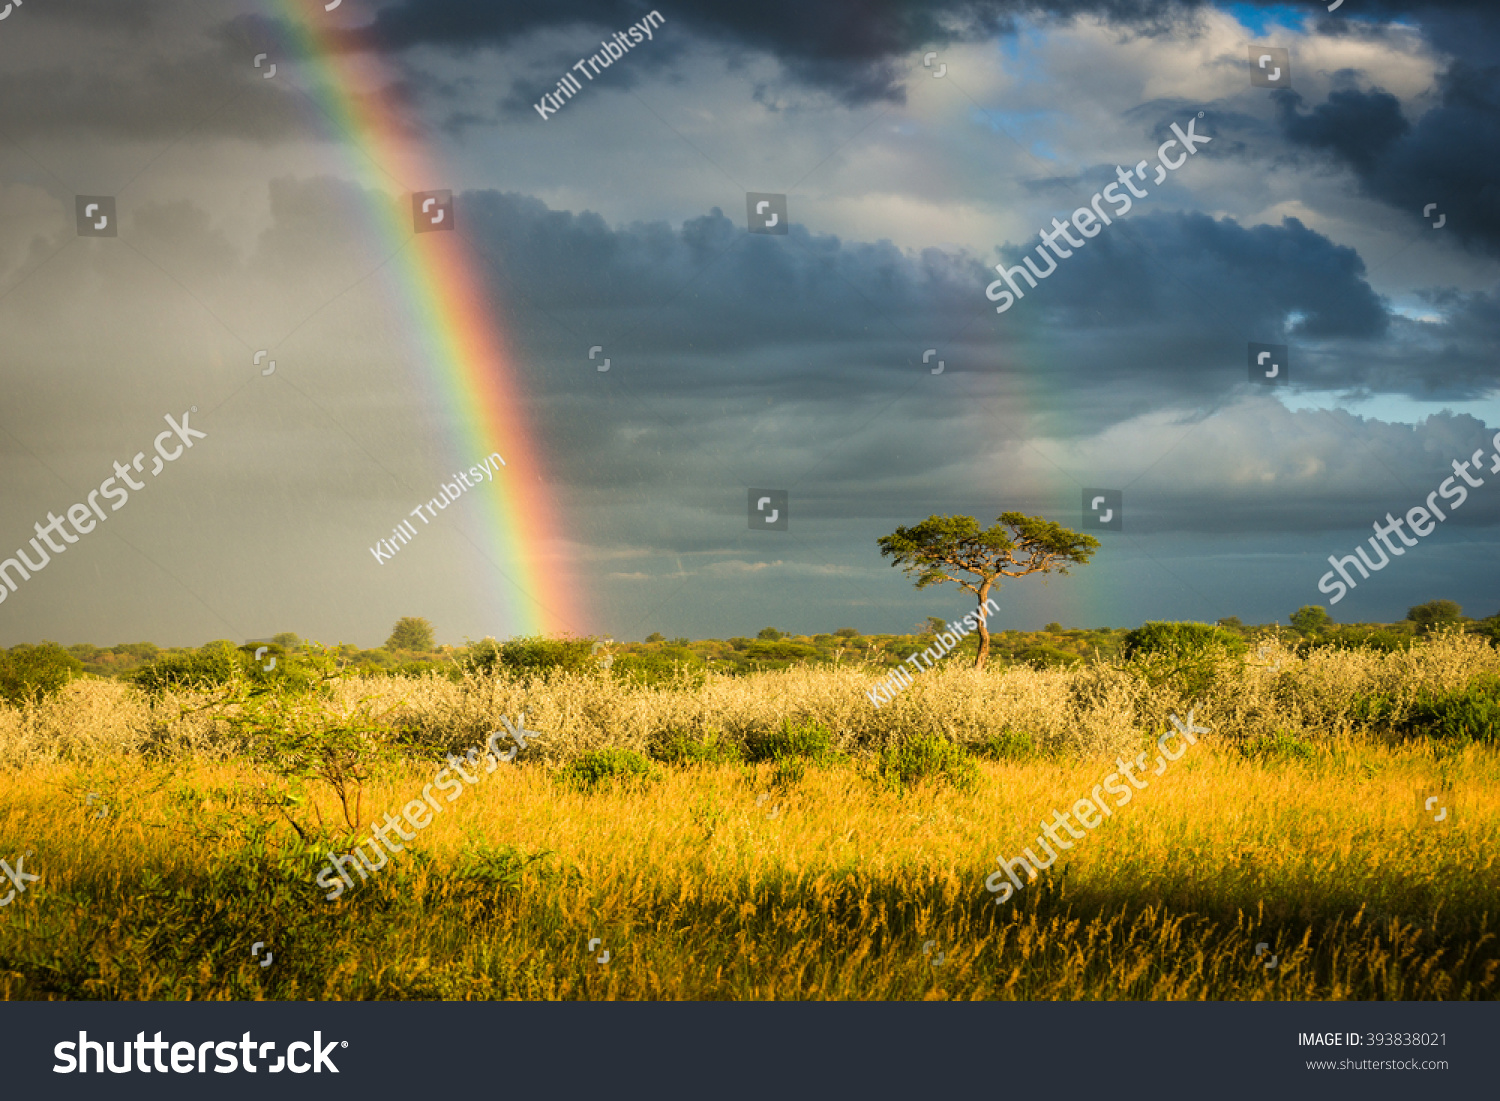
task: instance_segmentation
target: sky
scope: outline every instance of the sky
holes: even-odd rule
[[[625,638],[909,630],[973,606],[954,584],[920,590],[878,553],[877,538],[934,515],[1034,514],[1099,538],[1098,553],[1068,574],[1005,581],[997,626],[1130,627],[1151,619],[1277,621],[1315,602],[1340,622],[1392,621],[1429,599],[1455,599],[1474,617],[1500,613],[1500,459],[1500,13],[1483,3],[1016,3],[512,3],[481,0],[160,0],[12,4],[0,34],[0,556],[60,546],[0,601],[0,642],[196,644],[277,634],[375,647],[402,615],[426,616],[442,643],[538,632]],[[497,395],[484,407],[450,384],[417,274],[460,254],[468,275],[428,289],[471,306],[494,339],[461,365]],[[1330,570],[1387,520],[1428,503],[1444,519],[1331,603]],[[451,191],[451,228],[419,233],[413,193]],[[486,460],[474,426],[486,424],[505,463],[468,488],[454,475]],[[1087,490],[1120,492],[1118,529],[1093,530]],[[1006,303],[999,274],[1029,257],[1046,276]],[[79,196],[113,201],[112,237],[86,233]],[[1144,161],[1129,211],[1098,196]],[[88,502],[120,464],[142,489]],[[630,46],[606,68],[585,62],[619,31]],[[1252,344],[1273,346],[1274,379],[1254,377]],[[769,525],[753,491],[773,491],[785,523]],[[363,124],[341,122],[329,79]],[[577,94],[543,100],[571,72]],[[757,217],[748,195],[779,196]],[[403,518],[415,537],[385,544]]]

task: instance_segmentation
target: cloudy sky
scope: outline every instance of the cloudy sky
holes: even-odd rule
[[[574,65],[654,9],[634,2],[445,0],[233,1],[29,0],[0,20],[0,553],[20,546],[144,450],[146,488],[9,594],[0,607],[0,643],[150,640],[173,646],[278,633],[376,646],[399,615],[426,615],[443,642],[514,633],[529,624],[618,637],[900,630],[971,603],[953,585],[917,591],[879,556],[876,538],[933,514],[1031,513],[1082,529],[1085,488],[1121,490],[1123,526],[1070,576],[1009,581],[999,594],[1002,626],[1132,626],[1150,618],[1268,622],[1328,599],[1318,581],[1387,515],[1405,516],[1479,449],[1481,484],[1434,531],[1329,608],[1340,622],[1399,619],[1413,603],[1451,597],[1476,617],[1500,612],[1500,475],[1488,473],[1500,416],[1500,15],[1483,2],[1232,4],[1148,2],[686,3],[658,7],[653,33],[545,117],[534,107]],[[530,587],[467,495],[387,563],[369,549],[455,469],[455,410],[444,402],[400,307],[402,250],[368,212],[451,188],[456,229],[484,272],[483,301],[510,350],[510,391],[537,447],[524,472],[556,513],[555,529],[511,532],[550,580]],[[1001,314],[985,292],[1050,230],[1143,160],[1146,193]],[[336,124],[316,94],[323,51],[340,55],[416,159],[394,163]],[[192,406],[193,445],[153,481],[153,437]],[[751,530],[748,489],[787,492],[787,530]],[[113,198],[118,237],[80,236],[77,195]],[[785,234],[748,233],[750,192],[785,196]],[[1189,123],[1210,140],[1157,183],[1158,149]],[[1250,381],[1250,343],[1288,346],[1284,383]],[[1288,51],[1282,86],[1254,86],[1251,45]],[[315,20],[327,31],[316,48],[293,25]]]

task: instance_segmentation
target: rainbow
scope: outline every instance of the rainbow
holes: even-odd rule
[[[541,453],[520,413],[524,407],[489,285],[460,232],[413,233],[410,201],[390,201],[390,180],[418,190],[441,188],[426,149],[401,127],[400,113],[390,99],[386,67],[370,52],[350,49],[351,32],[319,2],[278,0],[282,18],[314,84],[312,95],[328,118],[330,134],[349,154],[350,169],[366,197],[373,229],[396,257],[388,267],[417,356],[450,416],[449,457],[455,469],[465,469],[495,451],[507,462],[488,491],[474,494],[486,537],[480,551],[495,565],[491,588],[505,628],[496,635],[581,633],[585,625],[551,497],[546,490]]]

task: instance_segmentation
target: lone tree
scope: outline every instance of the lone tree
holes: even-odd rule
[[[391,651],[408,651],[431,652],[435,647],[433,628],[425,618],[417,617],[402,617],[395,625],[391,634],[385,645],[385,649]]]
[[[1462,607],[1452,600],[1435,600],[1423,604],[1411,607],[1405,619],[1414,623],[1419,634],[1426,634],[1439,627],[1455,625],[1462,622]]]
[[[1311,637],[1327,630],[1333,626],[1334,622],[1325,608],[1321,605],[1305,605],[1289,616],[1289,624],[1305,637]]]
[[[950,581],[973,593],[982,607],[992,587],[1002,584],[998,578],[1053,572],[1068,574],[1068,565],[1086,564],[1101,544],[1093,537],[1073,532],[1054,522],[1016,512],[1006,512],[989,528],[982,531],[977,520],[967,516],[932,516],[911,528],[903,527],[877,541],[883,555],[908,574],[917,573],[917,590]],[[975,669],[984,669],[989,651],[990,637],[985,616],[977,616],[980,639]],[[973,574],[969,580],[953,573]]]

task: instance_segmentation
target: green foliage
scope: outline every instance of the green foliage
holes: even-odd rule
[[[1451,600],[1436,600],[1411,607],[1407,614],[1406,619],[1416,624],[1417,633],[1426,634],[1441,627],[1459,625],[1463,619],[1461,605]]]
[[[1024,760],[1038,755],[1039,750],[1033,735],[1005,726],[999,734],[992,735],[976,746],[973,752],[977,756],[998,760]]]
[[[768,641],[776,641],[786,637],[784,633],[773,627],[767,627],[760,630],[757,635],[757,639]]]
[[[1126,633],[1121,654],[1127,659],[1153,654],[1174,658],[1191,658],[1222,651],[1232,655],[1244,654],[1249,648],[1244,640],[1224,629],[1195,622],[1168,622],[1152,621]]]
[[[429,621],[421,617],[402,617],[396,623],[390,636],[384,645],[388,651],[402,651],[430,652],[436,648],[433,629]]]
[[[737,744],[727,738],[719,730],[709,729],[701,739],[684,732],[675,730],[664,733],[653,742],[650,753],[653,758],[667,764],[687,766],[735,763],[743,759],[743,752]]]
[[[1415,635],[1401,631],[1361,625],[1344,625],[1332,628],[1305,642],[1303,646],[1310,650],[1326,648],[1363,649],[1381,652],[1391,652],[1411,648],[1415,641]]]
[[[1417,699],[1400,726],[1401,733],[1465,744],[1476,742],[1493,745],[1500,744],[1500,680],[1492,676],[1478,678],[1462,690],[1446,693],[1425,693]]]
[[[242,652],[229,641],[210,642],[196,650],[166,654],[142,667],[131,676],[133,683],[153,697],[169,690],[201,691],[225,686],[249,678],[253,661],[252,655]]]
[[[1314,636],[1330,628],[1333,624],[1332,618],[1322,605],[1304,605],[1289,617],[1289,624],[1304,636]]]
[[[877,539],[881,554],[909,575],[916,574],[916,589],[951,582],[983,599],[1002,577],[1020,577],[1035,573],[1068,573],[1070,565],[1086,564],[1101,544],[1092,536],[1076,534],[1056,523],[1017,512],[1005,512],[992,527],[982,530],[974,517],[933,515],[913,527],[899,527],[895,533]],[[976,668],[982,668],[988,653],[976,646]]]
[[[833,734],[827,726],[815,720],[799,723],[784,718],[779,729],[760,732],[747,739],[746,758],[753,763],[765,761],[779,762],[792,759],[802,759],[821,765],[835,762],[840,757],[833,749]]]
[[[853,639],[859,637],[859,633],[855,628],[838,628],[834,633],[835,637],[849,639]]]
[[[1229,673],[1231,664],[1248,650],[1247,643],[1240,637],[1221,628],[1200,623],[1151,621],[1127,633],[1124,638],[1121,653],[1143,679],[1152,685],[1170,684],[1192,699],[1203,698]]]
[[[655,652],[621,654],[615,658],[610,668],[611,673],[636,683],[645,685],[672,684],[685,676],[702,674],[700,669],[690,675],[687,670],[699,664],[697,655],[685,648],[665,647]]]
[[[653,632],[647,636],[644,641],[648,643],[654,643],[665,642],[665,636],[659,632]]]
[[[775,758],[771,784],[772,788],[779,790],[787,790],[802,782],[805,777],[808,762],[806,758],[794,756]]]
[[[488,912],[499,898],[519,896],[528,867],[546,860],[554,854],[548,849],[529,855],[519,847],[507,844],[495,846],[485,841],[471,842],[461,851],[449,880],[459,898],[477,897],[482,901],[481,912]],[[557,870],[544,864],[538,869],[544,881],[556,878]]]
[[[60,692],[67,683],[82,672],[83,666],[76,656],[55,643],[45,642],[38,646],[22,644],[0,654],[0,698],[13,705],[39,702]]]
[[[589,792],[606,783],[646,783],[656,778],[657,770],[649,759],[634,751],[621,748],[605,748],[584,753],[566,766],[559,775],[559,780],[565,785],[583,792]]]
[[[1057,668],[1063,668],[1080,663],[1083,659],[1079,655],[1052,646],[1042,645],[1035,645],[1022,648],[1011,653],[1010,658],[1013,662],[1028,665],[1038,670]]]
[[[1243,628],[1243,624],[1239,617],[1235,616],[1230,616],[1219,619],[1216,625],[1227,629],[1236,630]]]
[[[281,647],[283,651],[291,651],[298,648],[302,645],[302,641],[296,633],[286,632],[281,632],[272,636],[272,642]]]
[[[1319,753],[1313,744],[1291,732],[1279,730],[1272,734],[1262,735],[1252,740],[1242,747],[1242,752],[1249,758],[1269,762],[1293,760],[1307,762],[1315,760]]]
[[[159,697],[166,691],[209,691],[217,689],[236,690],[236,686],[262,688],[274,685],[289,691],[301,691],[310,687],[316,678],[310,673],[308,662],[300,657],[291,657],[278,645],[267,645],[261,658],[256,660],[255,653],[263,644],[237,647],[226,639],[209,643],[197,649],[165,654],[144,665],[127,678],[152,697]],[[269,670],[264,667],[274,658],[274,664]]]
[[[306,843],[329,836],[329,830],[304,788],[309,781],[326,783],[338,798],[348,830],[363,828],[362,799],[365,784],[398,754],[389,740],[389,718],[401,707],[399,702],[377,711],[376,697],[363,697],[346,710],[334,700],[330,685],[343,677],[336,652],[322,648],[307,655],[306,683],[274,682],[258,685],[240,681],[222,715],[245,736],[253,756],[281,779],[283,786],[271,792],[271,803]],[[304,805],[313,805],[317,825],[299,821],[293,812]]]
[[[938,735],[918,734],[888,745],[882,752],[876,766],[876,776],[880,785],[901,793],[926,781],[948,784],[962,791],[972,791],[978,784],[978,769],[962,746]]]
[[[744,652],[747,659],[765,662],[793,662],[805,659],[814,659],[821,656],[817,648],[813,645],[781,639],[773,641],[756,641],[751,643]]]
[[[594,639],[549,638],[541,636],[528,636],[508,640],[502,643],[487,639],[470,645],[462,663],[465,669],[479,676],[492,676],[503,670],[518,675],[539,675],[555,670],[571,672],[594,672],[599,670],[599,661],[593,657]]]
[[[952,581],[977,592],[977,582],[993,581],[1000,575],[1016,577],[1035,572],[1068,574],[1067,564],[1085,564],[1101,545],[1096,538],[1069,531],[1054,522],[1009,511],[997,518],[997,523],[982,531],[974,517],[934,515],[912,527],[899,527],[894,534],[877,539],[883,557],[892,559],[891,564],[918,575],[917,589]],[[978,581],[965,583],[950,575],[949,570],[974,574]]]
[[[1043,630],[1049,633],[1061,633],[1065,630],[1059,622],[1052,622],[1044,625]]]

